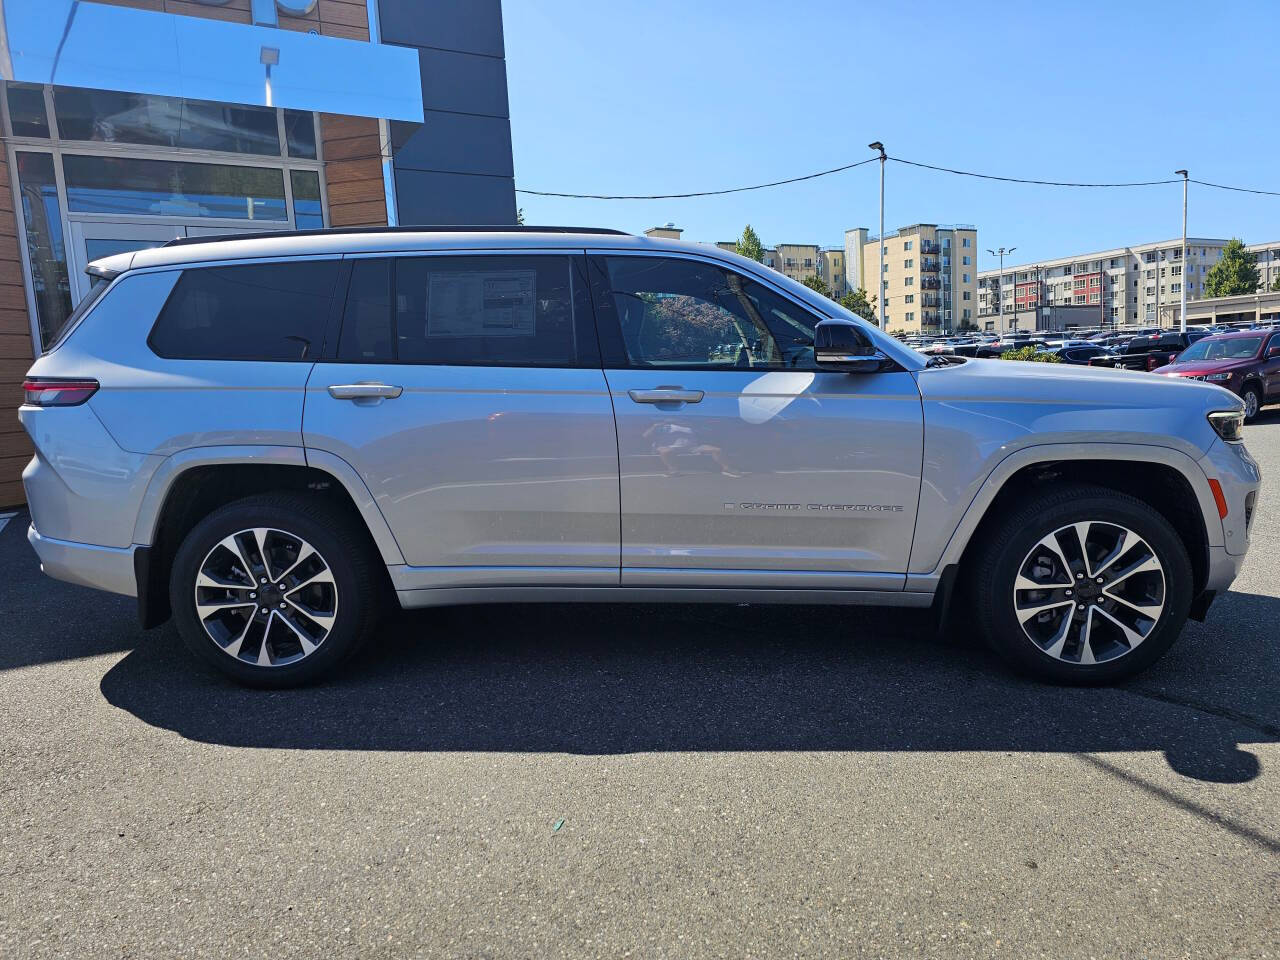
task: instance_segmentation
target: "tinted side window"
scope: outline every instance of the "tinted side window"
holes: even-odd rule
[[[812,333],[818,318],[752,280],[717,265],[699,261],[669,258],[619,256],[603,258],[596,277],[599,284],[597,305],[607,322],[616,322],[622,343],[611,361],[637,367],[688,367],[718,369],[813,369]]]
[[[379,259],[358,259],[353,262],[339,342],[339,358],[346,361],[359,362],[390,362],[394,360],[391,305],[391,261]]]
[[[587,347],[584,325],[592,323],[588,311],[574,304],[582,282],[570,257],[533,255],[529,256],[445,256],[393,259],[394,292],[393,321],[395,359],[401,362],[454,365],[573,366],[594,358],[594,341]]]
[[[148,342],[158,356],[174,359],[215,359],[297,361],[314,359],[319,356],[339,261],[329,260],[188,269],[183,273],[156,322]]]

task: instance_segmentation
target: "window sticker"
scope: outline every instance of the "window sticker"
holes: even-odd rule
[[[536,269],[524,270],[445,273],[432,273],[429,278],[426,336],[430,338],[442,337],[536,337]]]

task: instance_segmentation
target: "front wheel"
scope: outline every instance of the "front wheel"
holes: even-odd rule
[[[1251,384],[1242,391],[1241,396],[1245,404],[1244,417],[1246,422],[1251,422],[1256,419],[1262,405],[1261,389],[1256,385]]]
[[[184,539],[174,559],[170,581],[171,604],[181,636],[195,655],[239,682],[254,686],[283,687],[310,683],[333,669],[363,642],[374,626],[376,589],[366,539],[345,515],[319,499],[292,495],[265,495],[247,498],[222,507],[198,523]]]
[[[1035,495],[999,523],[982,549],[974,577],[977,622],[993,646],[1022,671],[1056,683],[1095,684],[1115,682],[1147,668],[1173,644],[1185,624],[1192,592],[1192,571],[1186,548],[1168,521],[1155,510],[1135,498],[1100,487],[1071,484]]]

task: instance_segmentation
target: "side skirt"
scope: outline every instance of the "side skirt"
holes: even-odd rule
[[[888,591],[788,589],[752,589],[676,587],[554,586],[512,587],[484,586],[480,587],[448,587],[397,591],[401,606],[407,609],[435,606],[500,603],[560,603],[583,602],[626,603],[752,603],[828,605],[837,604],[891,607],[927,608],[934,602],[934,593]]]

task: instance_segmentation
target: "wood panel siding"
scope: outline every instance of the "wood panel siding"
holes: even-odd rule
[[[374,119],[326,114],[320,114],[322,153],[325,163],[330,223],[333,227],[387,225],[387,218],[381,160],[381,145],[378,122]]]
[[[21,472],[31,455],[30,443],[17,420],[16,409],[21,401],[20,384],[34,357],[22,266],[19,253],[17,223],[13,208],[13,196],[7,158],[0,150],[0,507],[15,506],[24,502],[20,480]]]
[[[368,41],[367,7],[364,0],[321,0],[312,12],[303,16],[294,16],[279,12],[278,16],[280,28],[305,32],[314,31],[322,35]],[[232,22],[251,23],[250,0],[233,0],[223,5],[207,5],[187,0],[91,0],[100,3]]]

